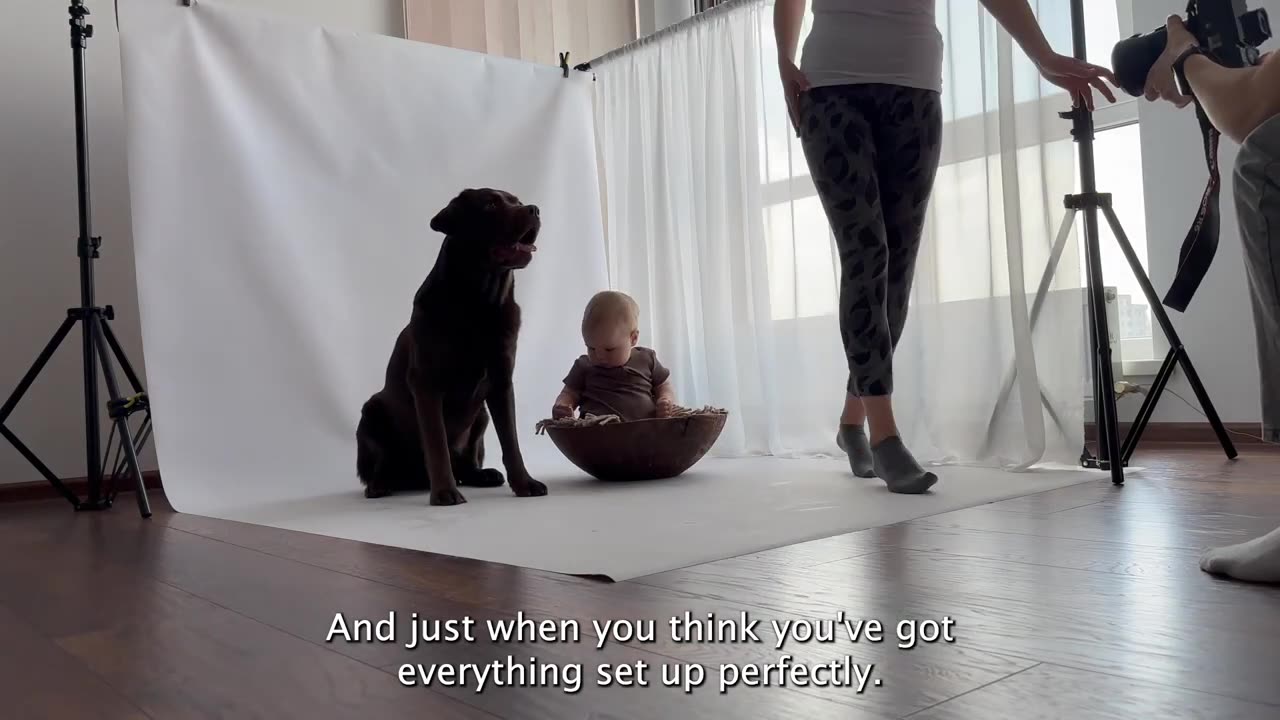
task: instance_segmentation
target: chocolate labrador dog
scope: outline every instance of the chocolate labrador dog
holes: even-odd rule
[[[491,416],[501,446],[507,481],[515,494],[522,497],[547,495],[546,486],[531,477],[525,467],[517,438],[512,378],[522,313],[514,298],[514,272],[531,264],[541,226],[538,207],[522,203],[510,193],[487,188],[464,190],[431,220],[430,228],[446,236],[435,264],[415,295],[409,322],[399,335],[388,364],[383,388],[364,404],[357,430],[357,473],[369,499],[399,491],[429,489],[431,505],[454,505],[466,502],[458,486],[497,487],[505,482],[501,471],[484,468],[484,438]]]

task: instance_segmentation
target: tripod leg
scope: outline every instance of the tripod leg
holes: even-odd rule
[[[149,413],[139,428],[134,440],[134,447],[136,452],[141,452],[145,446],[151,435],[151,427],[150,416]],[[113,485],[117,486],[127,465],[127,459],[118,453],[116,461],[113,465],[112,479]]]
[[[1181,367],[1192,390],[1216,435],[1228,459],[1235,459],[1238,454],[1204,386],[1190,360],[1184,347],[1179,346],[1178,359]]]
[[[24,458],[28,460],[35,468],[56,490],[60,494],[71,503],[73,507],[79,508],[81,502],[42,461],[18,438],[4,426],[0,424],[0,435],[10,442]]]
[[[1119,459],[1118,423],[1115,399],[1113,392],[1114,384],[1109,333],[1104,292],[1104,281],[1098,247],[1097,207],[1089,206],[1085,210],[1086,247],[1090,300],[1090,310],[1093,320],[1093,342],[1096,355],[1095,374],[1096,382],[1095,401],[1098,411],[1097,429],[1099,440],[1099,461],[1106,459],[1114,485],[1123,485],[1123,464]]]
[[[51,338],[4,404],[0,409],[0,437],[4,437],[74,508],[79,509],[81,504],[79,498],[67,488],[55,474],[15,435],[3,425],[43,369],[73,328],[77,320],[75,316],[69,314]]]
[[[117,361],[135,393],[143,393],[143,386],[112,330],[109,324],[104,317],[101,322],[102,331]]]
[[[1171,348],[1170,359],[1175,357],[1228,458],[1233,459],[1237,456],[1237,451],[1217,413],[1214,405],[1203,385],[1172,323],[1134,251],[1113,209],[1107,204],[1102,208],[1113,233],[1147,300],[1154,318],[1164,334]],[[1131,449],[1136,446],[1141,429],[1135,424],[1126,443]],[[1147,399],[1153,406],[1164,385],[1160,384],[1158,391],[1154,389]]]
[[[77,319],[69,314],[52,337],[18,385],[0,409],[0,425],[5,421],[33,383],[74,326]]]
[[[1167,355],[1158,372],[1150,390],[1139,409],[1132,427],[1125,440],[1122,450],[1123,461],[1128,462],[1136,448],[1137,442],[1153,414],[1157,402],[1173,372],[1179,354],[1177,350],[1171,350]]]
[[[123,449],[129,466],[137,482],[136,494],[139,511],[142,517],[148,518],[152,515],[147,496],[144,478],[138,461],[131,431],[128,424],[127,415],[121,412],[113,412]],[[112,364],[110,351],[102,327],[102,319],[96,315],[91,315],[89,319],[92,337],[96,346],[110,398],[113,406],[122,400]]]

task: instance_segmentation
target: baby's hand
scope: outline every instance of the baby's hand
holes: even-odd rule
[[[674,402],[666,397],[658,401],[656,407],[658,418],[663,418],[672,417],[676,412],[677,408]]]
[[[573,417],[574,409],[569,406],[561,404],[553,405],[552,418],[558,420]]]

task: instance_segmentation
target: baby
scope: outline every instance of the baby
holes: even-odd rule
[[[674,389],[669,370],[660,363],[653,350],[637,346],[639,307],[632,298],[621,292],[605,291],[596,294],[588,303],[582,321],[582,334],[588,352],[576,360],[564,380],[564,387],[554,403],[552,419],[572,418],[575,409],[581,409],[581,415],[615,415],[624,421],[670,416],[676,409]]]

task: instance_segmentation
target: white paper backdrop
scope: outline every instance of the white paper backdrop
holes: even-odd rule
[[[432,216],[464,186],[497,186],[541,206],[544,225],[535,262],[516,281],[526,320],[516,374],[517,410],[527,458],[550,448],[532,429],[547,414],[570,362],[582,351],[577,321],[587,298],[606,283],[588,74],[561,75],[558,69],[392,38],[331,31],[205,0],[190,8],[162,0],[126,0],[120,4],[121,44],[138,278],[148,382],[156,419],[156,448],[168,498],[179,511],[211,514],[236,506],[356,492],[354,431],[362,402],[380,386],[395,336],[409,316],[411,297],[436,258],[441,238],[427,227]],[[501,457],[492,431],[487,450],[492,462]]]

